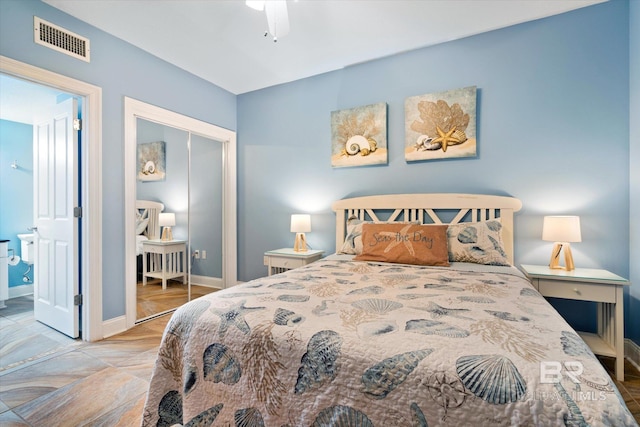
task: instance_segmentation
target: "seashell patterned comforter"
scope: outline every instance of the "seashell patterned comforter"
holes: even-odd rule
[[[577,334],[515,268],[456,263],[444,268],[325,259],[298,269],[256,280],[196,299],[176,311],[166,328],[156,362],[143,415],[143,426],[355,426],[406,426],[521,425],[564,426],[637,425],[605,370]]]

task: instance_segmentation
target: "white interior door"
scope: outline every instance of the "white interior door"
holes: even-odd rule
[[[77,108],[77,100],[70,98],[54,107],[48,116],[36,121],[34,125],[34,217],[35,221],[34,240],[35,249],[34,264],[34,315],[37,320],[73,338],[79,337],[79,306],[75,305],[74,297],[79,291],[78,256],[78,227],[77,220],[74,216],[74,207],[78,205],[78,175],[77,171],[78,147],[78,133],[73,126]]]

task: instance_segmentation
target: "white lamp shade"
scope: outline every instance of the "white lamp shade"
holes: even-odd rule
[[[175,213],[160,213],[159,216],[159,225],[162,226],[169,226],[167,227],[175,226],[176,222],[175,217]]]
[[[293,232],[300,233],[311,232],[310,215],[306,214],[292,214],[291,217],[291,226],[290,231]]]
[[[578,216],[544,216],[542,238],[544,241],[563,242],[581,242],[580,220]]]

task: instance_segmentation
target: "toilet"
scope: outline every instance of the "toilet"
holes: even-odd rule
[[[34,247],[33,243],[34,237],[33,233],[29,233],[27,234],[19,234],[17,235],[21,242],[21,257],[22,261],[31,266],[34,262]]]

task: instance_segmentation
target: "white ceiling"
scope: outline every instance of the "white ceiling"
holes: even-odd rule
[[[243,0],[43,0],[44,2],[132,44],[195,75],[211,82],[235,94],[239,94],[319,74],[379,58],[565,12],[605,1],[601,0],[313,0],[288,1],[290,33],[274,43],[271,37],[263,37],[267,24],[265,13],[250,9]]]

